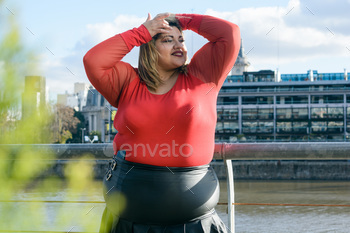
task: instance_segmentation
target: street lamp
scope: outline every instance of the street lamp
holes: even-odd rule
[[[80,128],[81,131],[82,129],[82,143],[84,143],[84,130],[86,130],[86,128]]]

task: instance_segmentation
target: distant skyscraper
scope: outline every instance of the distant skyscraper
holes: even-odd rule
[[[41,76],[26,76],[25,79],[25,83],[24,92],[22,96],[22,119],[26,118],[32,115],[36,111],[40,108],[44,107],[46,104],[46,81],[45,77]]]

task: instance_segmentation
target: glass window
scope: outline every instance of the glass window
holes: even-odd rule
[[[274,103],[273,98],[273,96],[264,96],[262,97],[258,97],[258,104],[272,104]]]
[[[346,102],[349,103],[350,103],[350,95],[347,95],[346,98]]]
[[[277,119],[292,119],[292,109],[290,108],[277,108],[276,111]]]
[[[243,122],[242,125],[242,129],[243,133],[256,133],[258,124],[258,122]]]
[[[343,95],[328,95],[327,98],[327,103],[344,103],[344,99]]]
[[[291,115],[293,115],[293,119],[308,119],[308,108],[293,108],[292,110],[293,114]]]
[[[350,118],[350,107],[347,107],[347,118]]]
[[[266,109],[259,109],[258,113],[259,119],[263,119],[265,120],[269,119],[273,119],[273,108],[268,108]]]
[[[243,96],[242,99],[242,104],[245,105],[249,105],[266,104],[272,104],[274,103],[273,98],[273,96],[259,96],[255,97],[247,96]]]
[[[308,122],[293,122],[293,132],[295,133],[299,133],[308,134]]]
[[[327,131],[327,122],[323,121],[318,121],[320,122],[312,122],[312,133],[326,133]]]
[[[223,123],[221,122],[217,122],[216,125],[216,132],[219,133],[223,133]]]
[[[321,107],[323,108],[311,108],[311,118],[314,119],[322,119],[327,117],[327,108],[325,107]]]
[[[258,126],[257,132],[260,133],[273,133],[273,122],[260,122],[259,121]]]
[[[225,133],[238,133],[238,122],[224,122],[224,126],[223,124],[224,130],[223,128],[224,132]]]
[[[348,121],[347,124],[346,129],[347,133],[350,133],[350,121]]]
[[[220,120],[223,116],[222,117],[224,109],[222,108],[218,108],[217,111],[217,119]]]
[[[258,103],[258,99],[257,99],[258,97],[243,96],[242,99],[242,104],[245,105],[256,105]]]
[[[221,114],[221,119],[226,120],[237,120],[238,118],[238,109],[224,109],[222,115]]]
[[[292,123],[290,122],[278,122],[276,123],[277,127],[277,133],[291,133],[292,131]]]
[[[342,133],[343,131],[344,126],[344,122],[342,121],[329,121],[328,124],[328,132],[331,133]]]
[[[308,104],[308,96],[278,96],[276,97],[277,101],[277,104]]]
[[[338,108],[333,107],[329,107],[328,110],[328,118],[332,118],[335,119],[333,118],[343,119],[344,115],[344,109],[341,107],[336,107]]]
[[[292,97],[290,96],[277,96],[276,99],[277,104],[292,104]]]
[[[324,96],[311,96],[311,103],[314,104],[322,104],[326,103],[324,101]]]
[[[254,120],[258,118],[258,109],[242,109],[242,119],[247,120]]]
[[[223,97],[223,105],[238,105],[238,96],[233,96],[235,97]]]
[[[314,104],[319,104],[336,103],[342,103],[344,102],[343,97],[342,95],[319,95],[315,96],[311,96],[311,103]]]
[[[308,104],[308,96],[293,96],[293,104]]]

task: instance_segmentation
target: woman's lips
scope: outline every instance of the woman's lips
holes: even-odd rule
[[[173,56],[182,57],[183,56],[183,52],[179,51],[175,51],[177,52],[172,53]]]

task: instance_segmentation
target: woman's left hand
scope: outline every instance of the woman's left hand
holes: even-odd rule
[[[152,20],[150,12],[148,15],[146,22],[143,23],[143,25],[147,28],[149,32],[152,37],[159,33],[165,33],[169,32],[172,28],[170,27],[168,23],[165,19],[171,15],[170,13],[163,13],[159,14],[154,18]]]

